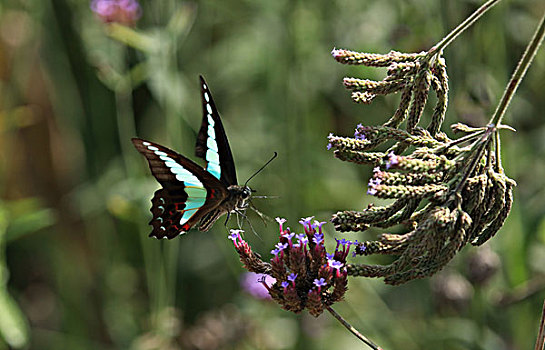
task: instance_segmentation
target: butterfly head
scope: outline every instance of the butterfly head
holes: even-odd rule
[[[253,190],[248,186],[241,186],[235,185],[229,187],[229,189],[231,196],[234,200],[234,210],[242,210],[246,209],[249,205],[250,200],[251,196]]]

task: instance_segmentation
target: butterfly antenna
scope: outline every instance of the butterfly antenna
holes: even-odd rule
[[[256,176],[259,173],[269,164],[278,156],[277,152],[274,152],[274,154],[269,161],[268,161],[258,170],[245,182],[244,186],[246,186],[250,180]]]

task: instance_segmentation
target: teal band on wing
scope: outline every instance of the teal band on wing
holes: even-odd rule
[[[207,132],[209,137],[215,140],[216,138],[214,127],[210,125],[208,125],[208,129]]]
[[[218,153],[210,149],[208,149],[206,153],[206,158],[207,162],[211,163],[215,163],[219,164],[219,157]]]
[[[184,190],[188,196],[188,200],[196,199],[194,200],[197,201],[198,199],[202,200],[203,205],[205,200],[207,196],[207,191],[206,189],[202,187],[190,186],[185,186]]]
[[[217,153],[218,151],[217,143],[214,139],[210,138],[208,138],[207,141],[207,145],[208,149],[212,150]]]
[[[220,168],[219,164],[213,163],[208,163],[207,168],[206,170],[218,179],[220,179],[221,175],[221,166]]]
[[[196,212],[199,209],[197,208],[194,209],[184,210],[184,212],[180,220],[180,224],[182,225],[188,221]]]

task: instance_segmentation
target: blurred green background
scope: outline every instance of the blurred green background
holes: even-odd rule
[[[283,0],[181,2],[169,0],[141,1],[142,17],[133,29],[104,25],[91,10],[87,0],[1,0],[0,11],[0,349],[359,349],[363,346],[327,313],[315,319],[307,314],[291,315],[270,302],[253,298],[239,286],[242,270],[221,219],[209,233],[194,232],[169,242],[149,238],[149,201],[157,186],[143,157],[133,148],[129,138],[137,136],[153,140],[193,158],[195,138],[202,118],[197,75],[204,74],[212,91],[230,141],[241,183],[277,151],[280,157],[250,183],[259,194],[276,195],[278,199],[255,199],[256,206],[270,217],[283,216],[294,229],[300,217],[313,215],[325,221],[337,210],[362,208],[373,200],[365,194],[370,168],[338,161],[326,150],[327,134],[352,135],[356,123],[381,124],[394,112],[399,96],[380,97],[370,106],[354,105],[340,83],[345,75],[381,80],[385,71],[339,65],[329,56],[333,47],[380,53],[394,50],[409,52],[427,50],[480,5],[478,0],[303,1]],[[535,341],[545,287],[545,52],[540,51],[505,119],[519,132],[503,134],[503,158],[507,174],[518,182],[513,210],[501,232],[481,249],[467,248],[438,276],[397,287],[386,286],[379,280],[351,279],[346,301],[335,306],[337,311],[384,349],[531,349]],[[450,81],[450,104],[445,125],[460,121],[480,126],[487,122],[514,67],[545,8],[545,2],[536,0],[504,0],[445,51]],[[255,214],[249,214],[259,236],[247,232],[247,239],[267,258],[279,234],[275,222],[265,226]],[[359,240],[375,237],[372,232],[344,237]],[[329,223],[326,229],[330,245],[335,232]],[[375,262],[370,257],[356,261]]]

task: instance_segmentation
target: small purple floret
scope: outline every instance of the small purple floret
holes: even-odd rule
[[[319,278],[321,279],[315,279],[313,282],[314,285],[318,287],[322,287],[326,285],[325,279],[323,278]]]
[[[287,248],[288,247],[288,243],[283,243],[285,244],[279,243],[278,242],[275,246],[278,251],[281,251]]]
[[[335,260],[331,260],[330,262],[329,260],[329,266],[333,268],[338,270],[339,269],[343,266],[343,263]]]
[[[288,276],[288,280],[291,282],[295,282],[296,278],[297,278],[297,274],[296,273],[292,273]]]
[[[399,156],[395,155],[393,151],[391,151],[388,155],[389,159],[386,164],[386,168],[389,169],[393,166],[399,164]]]
[[[291,241],[291,240],[295,235],[295,233],[285,233],[287,234],[283,234],[282,236],[287,239]]]
[[[275,220],[281,225],[287,221],[285,218],[276,217]]]
[[[287,288],[289,285],[290,284],[286,281],[285,281],[281,283],[281,285],[283,288]]]
[[[322,234],[316,233],[313,237],[313,242],[316,244],[320,244],[324,241],[323,240],[324,235]]]
[[[299,222],[299,223],[305,226],[308,226],[312,225],[310,223],[313,218],[314,220],[314,216],[310,216],[312,217],[302,218]]]
[[[327,223],[328,222],[320,222],[316,220],[315,220],[313,224],[312,223],[312,228],[321,230],[323,225]]]

